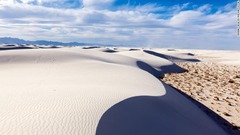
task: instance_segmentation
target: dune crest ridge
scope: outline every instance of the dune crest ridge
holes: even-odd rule
[[[144,131],[152,131],[152,133],[158,133],[175,134],[179,128],[182,133],[216,134],[222,135],[226,133],[197,107],[184,97],[166,85],[160,82],[158,78],[168,72],[182,72],[185,70],[163,57],[157,57],[141,50],[113,49],[85,48],[79,47],[65,48],[25,49],[13,49],[12,45],[10,50],[5,49],[0,52],[0,80],[1,84],[0,95],[0,134],[6,135],[23,134],[57,134],[75,134],[86,135],[103,134],[107,135],[112,133],[129,135],[133,133],[138,126],[133,123],[140,122],[140,127],[145,127]],[[138,108],[137,121],[129,119],[133,125],[129,131],[115,132],[120,129],[125,129],[125,119],[123,119],[121,123],[118,119],[131,117],[136,113],[132,108]],[[155,119],[156,123],[151,120],[146,123],[142,123],[144,119],[148,119],[149,114],[152,114],[151,118]],[[109,123],[108,118],[109,120],[116,120],[114,124]],[[183,121],[188,124],[186,126],[180,125]],[[145,124],[157,124],[149,127]],[[165,130],[156,130],[161,126]],[[126,116],[121,112],[129,112]],[[106,128],[114,130],[107,132]],[[118,113],[114,112],[117,107]],[[157,113],[155,112],[161,112],[162,116]],[[134,98],[134,102],[130,101]],[[147,104],[146,109],[143,108]],[[167,118],[163,117],[166,114]]]

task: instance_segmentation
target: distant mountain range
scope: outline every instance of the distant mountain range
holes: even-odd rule
[[[17,38],[7,37],[0,37],[0,44],[26,44],[41,45],[56,45],[71,46],[76,46],[74,45],[79,46],[90,45],[92,45],[87,43],[71,42],[66,43],[54,41],[39,40],[33,41],[29,41]]]

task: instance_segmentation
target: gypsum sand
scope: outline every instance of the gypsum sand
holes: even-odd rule
[[[203,62],[195,63],[186,62],[182,63],[175,63],[189,71],[182,73],[174,73],[166,74],[162,80],[166,83],[176,88],[203,104],[222,117],[232,124],[232,127],[225,127],[237,133],[237,130],[240,130],[240,71],[239,67],[235,66],[219,64],[211,62]]]

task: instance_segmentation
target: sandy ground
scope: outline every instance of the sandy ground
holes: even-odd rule
[[[236,134],[239,134],[240,128],[240,70],[239,61],[237,60],[231,63],[227,58],[215,57],[210,57],[204,54],[200,56],[191,56],[202,60],[202,62],[196,62],[198,63],[190,62],[179,62],[176,64],[189,71],[182,73],[172,73],[166,74],[162,81],[176,88],[185,93],[191,97],[195,99],[209,108],[232,124],[232,126],[227,125],[223,123],[221,123]],[[221,54],[220,52],[215,52],[215,56]],[[236,55],[236,51],[232,53]],[[198,51],[198,53],[202,51]],[[211,53],[207,53],[208,55]]]
[[[195,61],[195,59],[180,59],[177,55],[169,60],[169,56],[150,49],[145,50],[130,48],[78,47],[59,47],[12,45],[4,45],[0,47],[0,80],[1,84],[0,89],[0,135],[33,135],[58,135],[62,134],[75,135],[131,135],[135,134],[140,135],[144,135],[148,134],[155,135],[164,134],[173,135],[177,134],[192,135],[225,135],[230,134],[224,130],[212,119],[193,103],[173,88],[161,82],[158,78],[167,73],[178,72],[182,72],[185,70],[175,64],[170,60],[186,60]]]

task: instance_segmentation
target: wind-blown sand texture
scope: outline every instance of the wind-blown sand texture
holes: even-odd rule
[[[173,88],[161,82],[158,78],[169,72],[181,72],[186,71],[167,59],[166,56],[152,50],[148,50],[121,48],[103,48],[85,47],[59,48],[28,46],[26,48],[19,50],[18,46],[8,46],[6,45],[1,47],[0,52],[0,80],[1,84],[0,91],[0,135],[14,135],[19,134],[30,135],[34,134],[39,135],[69,134],[84,135],[148,135],[155,135],[164,134],[173,135],[177,134],[192,135],[223,135],[228,134],[224,130],[199,108]]]

